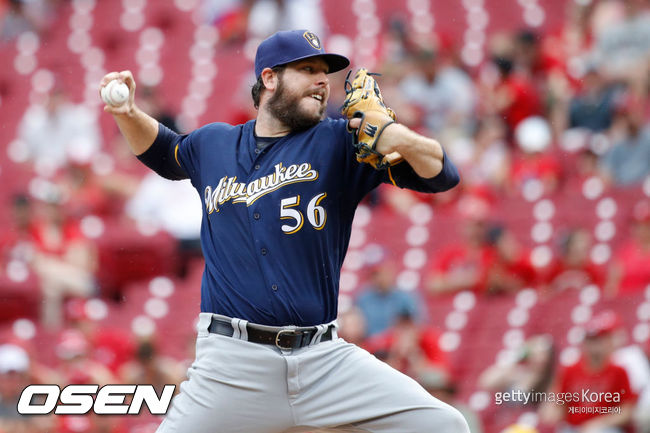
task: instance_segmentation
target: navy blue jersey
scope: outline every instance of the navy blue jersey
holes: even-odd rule
[[[203,200],[201,239],[205,262],[201,293],[201,310],[244,319],[255,323],[278,326],[290,325],[307,326],[330,322],[336,318],[340,271],[348,245],[355,209],[362,198],[382,182],[425,192],[443,191],[457,185],[459,178],[455,167],[445,158],[442,172],[432,179],[419,178],[407,163],[401,163],[389,170],[377,171],[367,164],[360,164],[355,159],[351,135],[346,128],[346,121],[327,119],[307,130],[288,134],[261,151],[257,148],[254,133],[255,120],[236,126],[220,123],[209,124],[187,135],[178,135],[161,125],[155,143],[139,158],[160,174],[171,179],[189,178]]]

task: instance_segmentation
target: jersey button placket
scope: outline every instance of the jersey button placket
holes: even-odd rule
[[[277,291],[278,290],[278,286],[277,284],[273,284],[271,287],[271,288],[273,291]]]
[[[259,212],[255,212],[253,215],[253,217],[255,220],[259,220],[261,218],[261,214]]]
[[[261,248],[260,253],[261,251],[261,254],[265,256],[267,253],[267,249],[265,248]]]

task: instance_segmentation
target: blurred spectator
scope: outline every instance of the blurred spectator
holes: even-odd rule
[[[79,329],[64,329],[59,335],[56,340],[55,350],[58,360],[57,372],[61,375],[60,380],[62,384],[95,384],[102,385],[115,383],[115,377],[108,368],[96,361],[90,359],[92,346],[84,334]]]
[[[565,9],[565,19],[558,30],[543,34],[542,51],[546,58],[551,59],[546,63],[552,66],[545,78],[545,100],[548,116],[547,116],[555,135],[558,136],[569,127],[570,118],[568,114],[570,111],[569,106],[574,94],[581,86],[584,73],[584,67],[590,52],[593,38],[592,33],[591,18],[595,3],[591,1],[567,1]]]
[[[630,425],[635,396],[630,387],[629,379],[625,370],[612,362],[611,358],[614,348],[614,332],[620,325],[620,320],[616,314],[611,311],[605,311],[596,315],[586,324],[585,335],[582,345],[582,356],[579,361],[562,369],[558,375],[554,392],[559,393],[576,393],[580,398],[570,401],[566,400],[564,406],[551,401],[543,407],[542,414],[544,420],[553,423],[561,423],[558,431],[567,432],[585,432],[604,433],[627,432]],[[599,393],[611,393],[612,398],[582,398],[584,390],[595,391]]]
[[[117,374],[121,367],[135,357],[136,345],[130,333],[117,327],[105,324],[100,325],[98,321],[104,318],[108,311],[108,307],[104,301],[98,298],[88,300],[84,299],[71,299],[65,305],[65,310],[68,329],[80,332],[88,344],[88,358],[108,368],[112,374]]]
[[[630,109],[631,107],[622,106],[616,115],[610,133],[612,147],[603,156],[601,160],[602,167],[606,174],[615,184],[624,185],[637,184],[644,180],[646,176],[650,175],[650,131],[650,125],[644,125],[644,120],[641,113]]]
[[[637,203],[633,210],[631,230],[631,236],[615,254],[610,267],[606,289],[610,295],[635,293],[644,289],[650,282],[650,246],[650,202],[646,200]]]
[[[478,380],[478,385],[489,391],[500,392],[520,391],[525,392],[545,392],[549,387],[552,379],[555,360],[555,354],[553,340],[549,335],[537,335],[529,338],[517,349],[515,356],[508,360],[496,363],[488,367],[480,376]]]
[[[412,40],[410,38],[410,34],[408,30],[408,25],[402,16],[390,16],[388,19],[387,31],[382,33],[382,40],[379,41],[381,45],[380,50],[380,59],[384,73],[384,75],[399,76],[407,72],[404,67],[404,62],[411,60],[411,54],[414,49]]]
[[[624,368],[627,373],[630,383],[630,387],[633,393],[638,396],[650,385],[650,364],[648,364],[647,357],[642,347],[635,343],[628,341],[628,336],[625,327],[620,326],[613,331],[613,340],[614,350],[611,357],[614,364]]]
[[[496,225],[488,230],[487,234],[488,242],[492,247],[488,268],[486,285],[487,293],[493,294],[506,293],[513,293],[530,285],[535,282],[535,270],[530,260],[530,252],[522,247],[512,231],[501,225]]]
[[[366,335],[371,336],[383,332],[393,325],[399,316],[405,311],[410,312],[416,320],[422,319],[421,304],[414,293],[404,291],[395,286],[395,264],[389,260],[384,260],[369,267],[369,281],[357,299],[356,304],[365,319]]]
[[[563,131],[567,125],[561,118],[566,112],[566,101],[570,91],[570,83],[566,75],[563,60],[556,50],[542,43],[543,35],[527,29],[517,33],[514,43],[514,52],[513,57],[516,69],[531,79],[539,94],[544,96],[544,103],[549,120],[555,132]]]
[[[4,266],[12,260],[17,260],[26,263],[32,259],[33,251],[31,240],[31,233],[34,215],[33,214],[32,204],[29,196],[22,194],[18,194],[13,197],[11,204],[11,220],[8,228],[0,233],[0,275],[4,270]]]
[[[25,113],[20,123],[18,134],[20,140],[24,143],[37,172],[45,176],[52,175],[58,169],[66,165],[68,161],[89,162],[93,156],[97,154],[101,145],[101,140],[95,114],[83,105],[76,105],[70,102],[66,94],[62,88],[58,87],[51,92],[44,105],[33,104]]]
[[[401,313],[393,326],[386,331],[366,340],[365,349],[398,370],[412,377],[417,377],[424,371],[437,371],[441,374],[448,375],[450,368],[445,352],[439,347],[440,332],[435,328],[417,323],[410,311],[406,310]]]
[[[436,53],[427,49],[421,49],[415,56],[415,62],[416,70],[404,77],[399,86],[404,97],[421,109],[424,114],[424,124],[434,136],[449,128],[468,128],[476,107],[477,94],[474,84],[468,75],[461,69],[451,63],[449,56],[442,56],[440,52]]]
[[[194,189],[188,180],[178,181],[170,181],[150,172],[143,178],[136,192],[126,204],[126,213],[140,225],[155,229],[161,229],[171,234],[176,240],[179,256],[178,271],[179,275],[184,276],[187,271],[188,263],[192,258],[203,258],[200,242],[200,232],[202,217],[202,205]]]
[[[104,176],[99,175],[90,163],[78,163],[71,160],[56,179],[57,183],[60,187],[63,195],[67,196],[66,209],[68,214],[80,219],[88,215],[104,217],[117,217],[121,215],[126,198],[130,197],[136,189],[139,179],[122,174],[113,172]]]
[[[69,218],[65,214],[60,196],[45,197],[46,201],[40,202],[37,215],[32,228],[31,234],[35,249],[35,253],[31,264],[39,279],[43,297],[41,318],[44,324],[55,327],[61,326],[63,318],[62,303],[67,296],[87,297],[93,294],[96,289],[94,274],[97,264],[97,254],[94,244],[87,240],[82,233],[78,222]]]
[[[120,373],[123,383],[142,383],[151,384],[155,387],[157,392],[161,393],[166,384],[174,384],[179,385],[184,378],[186,370],[176,361],[168,357],[162,356],[159,352],[156,344],[150,339],[144,339],[138,342],[135,359],[127,363],[120,369]]]
[[[16,422],[21,418],[17,411],[17,405],[20,394],[25,387],[30,384],[30,377],[29,373],[30,363],[30,358],[26,351],[22,348],[13,344],[2,344],[0,347],[0,432],[3,428],[7,429],[7,423],[12,420]]]
[[[17,194],[13,197],[12,204],[12,210],[11,208],[13,226],[11,228],[11,232],[23,233],[27,233],[31,226],[33,217],[31,200],[28,195],[22,194]]]
[[[560,252],[558,260],[554,265],[550,277],[550,287],[553,292],[571,289],[581,289],[590,284],[594,284],[601,288],[605,281],[605,270],[601,267],[597,265],[591,260],[590,253],[593,241],[590,234],[586,229],[578,228],[569,231],[563,235],[560,244]]]
[[[170,110],[165,105],[162,101],[156,87],[144,86],[142,88],[138,87],[138,104],[145,112],[149,113],[160,123],[174,131],[180,133],[177,125],[176,118]]]
[[[462,241],[453,243],[442,248],[434,256],[429,267],[429,275],[426,285],[427,290],[434,295],[470,290],[476,293],[485,293],[488,270],[490,262],[490,247],[487,242],[487,228],[483,211],[478,210],[476,214],[465,214],[461,221]]]
[[[511,134],[521,121],[532,116],[542,115],[542,107],[540,95],[531,79],[514,69],[513,53],[509,52],[512,48],[503,48],[506,52],[497,54],[492,60],[488,68],[494,68],[483,74],[482,91],[481,98],[485,114],[492,115],[498,115],[504,119]]]
[[[504,123],[498,116],[488,116],[478,121],[473,141],[462,142],[454,142],[454,146],[450,150],[454,163],[460,166],[460,170],[464,173],[463,180],[465,184],[478,185],[484,185],[498,189],[502,189],[508,181],[510,162],[510,154],[507,144],[507,131]]]
[[[637,433],[650,433],[650,383],[649,383],[640,391],[636,409],[635,408],[634,420]],[[645,355],[647,368],[650,369],[650,339],[645,341]]]
[[[544,51],[540,42],[542,36],[529,29],[525,29],[518,32],[515,37],[513,55],[514,64],[517,69],[533,79],[533,81],[539,89],[545,87],[545,81],[553,69],[560,68],[559,62]]]
[[[566,181],[572,181],[575,185],[582,186],[584,181],[593,177],[604,178],[604,176],[600,167],[599,157],[597,153],[593,150],[591,146],[587,145],[586,147],[579,151],[575,160],[573,172]],[[570,170],[565,164],[565,173]]]
[[[66,329],[60,333],[56,341],[55,351],[58,358],[57,372],[61,375],[59,385],[64,386],[71,384],[96,384],[100,386],[117,383],[116,378],[107,367],[96,361],[91,359],[92,345],[79,329]],[[57,427],[53,431],[64,433],[123,433],[123,418],[113,416],[97,415],[93,413],[85,415],[55,416]]]
[[[44,372],[42,366],[36,364],[26,350],[18,344],[6,343],[0,345],[0,433],[27,433],[53,431],[53,418],[48,416],[27,416],[19,415],[17,411],[17,404],[24,387],[34,383],[51,383],[50,378]],[[34,403],[39,404],[40,400]]]
[[[9,0],[4,4],[0,4],[0,42],[5,43],[14,39],[24,32],[30,31],[39,32],[47,28],[50,23],[51,13],[50,7],[54,2],[46,0]]]
[[[549,124],[544,118],[537,116],[527,118],[519,123],[515,131],[515,140],[520,151],[515,153],[512,166],[512,182],[516,190],[520,191],[528,181],[541,182],[546,193],[550,193],[556,190],[562,176],[561,167],[551,148],[553,139]]]
[[[262,39],[277,31],[295,29],[306,29],[322,37],[326,34],[320,2],[316,0],[259,0],[254,2],[252,7],[248,16],[248,30],[249,36]]]
[[[437,370],[426,370],[421,372],[416,379],[422,387],[435,397],[459,410],[467,422],[471,433],[483,433],[483,428],[481,420],[477,413],[459,399],[457,395],[458,391],[458,386],[453,379]]]
[[[545,54],[554,58],[556,62],[560,63],[569,80],[574,84],[577,79],[576,73],[581,69],[575,67],[584,63],[590,53],[593,41],[592,18],[594,9],[596,2],[588,1],[571,1],[565,3],[565,18],[556,32],[552,31],[544,35],[544,40],[543,45]]]
[[[581,83],[581,88],[578,94],[571,99],[569,107],[569,122],[568,126],[571,128],[578,127],[586,128],[592,131],[597,132],[603,131],[607,129],[611,126],[616,106],[618,91],[617,87],[607,82],[595,65],[589,65],[582,78]]]
[[[356,307],[351,307],[344,311],[339,311],[337,318],[337,322],[339,325],[338,336],[348,342],[362,347],[366,334],[366,323],[362,312]]]
[[[248,17],[255,0],[203,0],[202,4],[201,13],[207,20],[215,25],[219,31],[220,41],[227,44],[244,42],[246,38]]]
[[[635,69],[646,66],[650,55],[650,11],[646,0],[623,0],[619,2],[622,7],[623,17],[618,22],[614,22],[604,28],[597,36],[593,54],[594,59],[605,67],[609,75],[616,76],[624,76]]]

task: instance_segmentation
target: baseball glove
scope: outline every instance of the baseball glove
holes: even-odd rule
[[[357,161],[370,164],[376,169],[380,170],[396,164],[404,160],[397,151],[385,156],[376,150],[376,144],[385,128],[395,121],[395,113],[385,105],[378,85],[373,76],[378,74],[369,73],[364,67],[357,71],[352,82],[349,78],[352,71],[349,72],[345,82],[346,97],[340,111],[349,119],[356,118],[361,118],[361,124],[354,132],[354,144],[356,151]]]

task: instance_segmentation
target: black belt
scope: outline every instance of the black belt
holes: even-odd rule
[[[260,344],[274,345],[281,349],[288,350],[301,348],[310,344],[318,329],[314,327],[292,329],[288,328],[274,328],[268,327],[263,328],[258,325],[248,323],[246,326],[247,336],[247,341]],[[208,328],[208,332],[231,337],[234,335],[234,328],[229,320],[213,317]],[[322,335],[320,341],[325,341],[332,340],[334,325],[329,325],[327,330]]]

